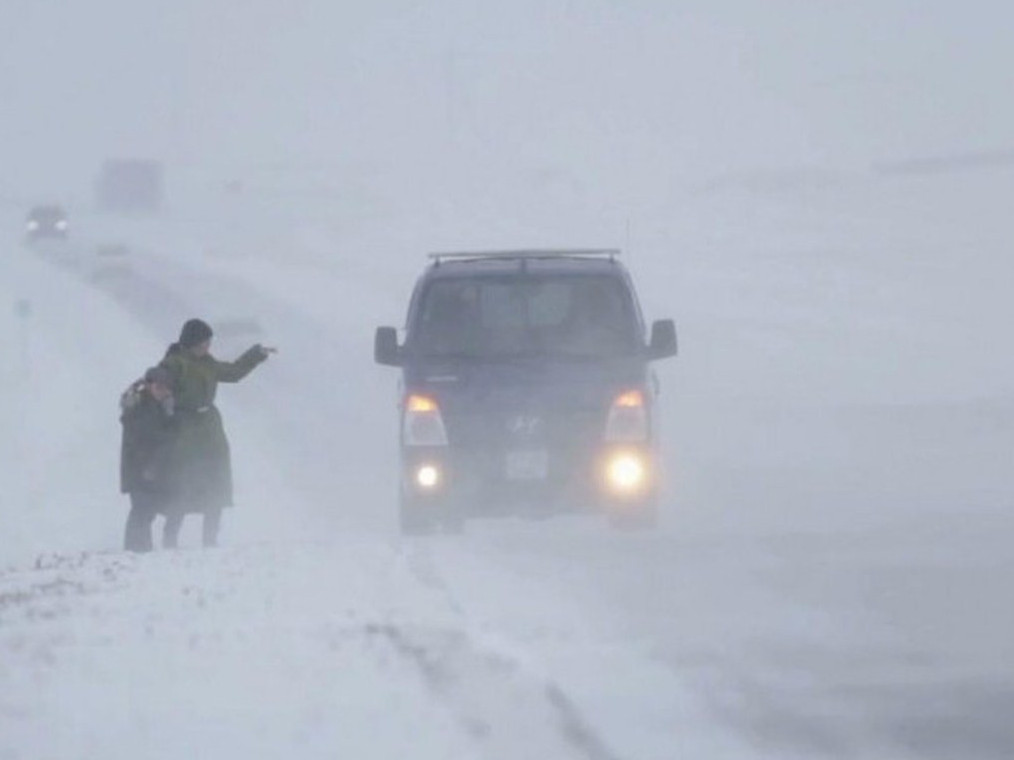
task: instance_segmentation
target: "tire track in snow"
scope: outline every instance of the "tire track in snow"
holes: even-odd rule
[[[393,625],[381,626],[376,632],[386,637],[400,654],[415,666],[430,689],[454,706],[466,731],[482,743],[498,740],[515,729],[528,736],[544,731],[541,722],[548,719],[553,741],[561,741],[569,756],[586,760],[619,760],[620,756],[614,753],[583,718],[576,704],[559,684],[545,677],[526,672],[522,664],[510,656],[482,648],[467,631],[467,612],[439,571],[428,544],[412,541],[400,551],[407,570],[419,583],[433,591],[462,622],[461,630],[439,630],[423,631],[405,626]],[[531,714],[507,713],[485,695],[498,693],[505,688],[530,710]],[[520,717],[525,725],[519,726],[503,725],[502,715],[510,714],[512,722]],[[509,752],[502,757],[517,757]]]
[[[522,756],[534,745],[540,747],[542,756],[580,760],[620,760],[582,719],[579,711],[560,686],[525,673],[519,662],[502,655],[479,649],[464,631],[429,630],[386,624],[367,628],[369,632],[385,638],[399,655],[414,666],[429,689],[452,706],[465,732],[483,748],[486,757],[507,759]]]

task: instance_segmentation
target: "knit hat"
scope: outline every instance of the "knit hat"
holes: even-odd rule
[[[188,320],[183,326],[179,338],[179,344],[184,348],[192,348],[211,339],[213,332],[211,327],[205,322],[196,318]]]
[[[159,366],[149,368],[145,373],[143,381],[147,384],[158,384],[167,387],[171,387],[171,374],[165,367]]]

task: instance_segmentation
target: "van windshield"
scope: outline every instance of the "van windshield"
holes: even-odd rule
[[[409,340],[410,349],[418,355],[493,358],[531,355],[566,358],[607,358],[633,355],[640,349],[642,340],[633,303],[625,284],[615,277],[595,276],[527,276],[450,278],[433,281],[425,290]]]

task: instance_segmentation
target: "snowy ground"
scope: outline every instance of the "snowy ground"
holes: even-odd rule
[[[624,758],[1008,758],[1014,750],[1014,615],[1004,589],[1014,574],[1010,470],[1014,441],[1014,362],[1002,351],[1011,314],[1003,288],[1012,278],[1002,197],[1010,198],[1009,176],[976,176],[948,182],[844,177],[826,185],[708,188],[634,221],[626,243],[649,318],[675,316],[681,329],[682,356],[661,366],[672,481],[661,532],[624,536],[582,520],[474,524],[465,536],[404,540],[393,534],[394,376],[369,363],[373,326],[398,323],[425,249],[468,246],[481,239],[487,214],[466,214],[459,240],[441,215],[363,221],[351,232],[322,229],[318,215],[260,218],[243,207],[201,217],[199,208],[150,226],[89,219],[69,250],[33,255],[10,242],[4,262],[3,296],[32,309],[5,311],[4,425],[5,527],[0,543],[0,684],[0,757],[217,757]],[[129,557],[116,552],[126,503],[115,494],[116,396],[171,341],[182,318],[254,319],[258,327],[233,338],[279,345],[278,356],[220,399],[234,446],[239,505],[226,516],[224,549]],[[495,227],[514,244],[571,241],[534,207]],[[131,241],[129,263],[115,271],[95,271],[93,245],[114,235]],[[604,234],[590,215],[584,234]]]

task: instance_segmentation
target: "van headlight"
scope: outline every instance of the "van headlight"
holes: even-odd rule
[[[442,481],[442,473],[437,465],[428,463],[418,466],[415,470],[414,477],[417,487],[425,491],[430,491],[439,487]]]
[[[605,462],[605,481],[610,491],[618,495],[629,495],[642,492],[646,489],[649,483],[649,473],[647,461],[644,456],[636,452],[624,452],[613,453]]]
[[[439,407],[436,401],[430,397],[418,394],[411,394],[405,399],[403,419],[403,443],[407,446],[448,446],[448,440],[446,430]]]
[[[648,440],[649,434],[648,415],[644,393],[639,389],[625,391],[615,398],[610,408],[604,431],[604,441],[608,443],[640,443]]]

